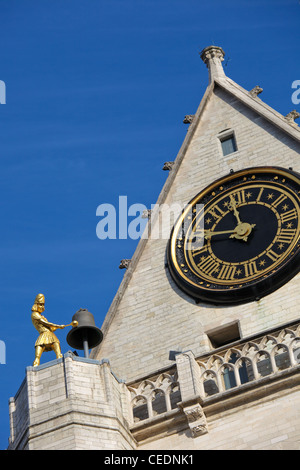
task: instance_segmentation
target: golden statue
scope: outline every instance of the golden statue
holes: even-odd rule
[[[40,334],[35,344],[35,358],[33,366],[38,366],[40,363],[40,359],[43,352],[53,350],[55,353],[57,358],[61,358],[62,356],[59,340],[53,332],[57,329],[62,329],[68,326],[77,326],[79,322],[75,321],[68,325],[59,325],[49,322],[42,314],[45,309],[45,298],[43,294],[38,294],[35,299],[34,305],[31,310],[32,312],[31,318],[34,326]]]

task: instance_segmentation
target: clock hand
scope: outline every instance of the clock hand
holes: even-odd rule
[[[218,231],[204,230],[204,236],[206,239],[209,238],[214,235],[226,234],[230,233],[231,234],[229,238],[234,238],[242,240],[247,241],[248,237],[255,226],[257,224],[239,223],[235,228],[234,230]]]
[[[230,199],[231,201],[228,207],[229,210],[233,210],[235,216],[238,222],[238,224],[241,224],[241,221],[239,217],[239,213],[236,208],[237,204],[233,196],[231,195],[230,194]]]
[[[214,235],[227,234],[233,234],[237,233],[236,229],[233,230],[219,231],[204,230],[204,237],[206,238],[210,237]]]

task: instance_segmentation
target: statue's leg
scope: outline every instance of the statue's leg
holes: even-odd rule
[[[40,359],[42,354],[44,350],[44,347],[42,346],[36,346],[35,349],[35,359],[33,363],[33,366],[38,366],[40,363]]]
[[[60,343],[58,342],[54,342],[56,343],[53,343],[52,347],[55,353],[57,358],[59,358],[63,357],[61,352]]]

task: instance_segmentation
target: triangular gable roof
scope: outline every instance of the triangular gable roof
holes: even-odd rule
[[[299,143],[300,143],[300,129],[294,121],[288,119],[262,101],[255,93],[251,93],[236,83],[225,75],[221,62],[225,54],[221,48],[214,46],[210,46],[202,51],[201,57],[208,67],[209,71],[210,82],[206,90],[190,125],[187,133],[175,160],[168,177],[160,193],[155,206],[158,207],[164,203],[175,178],[182,161],[210,97],[218,86],[227,92],[253,111],[271,123]],[[145,247],[149,240],[141,238],[110,307],[103,322],[102,329],[104,336],[114,318],[124,293],[131,279],[141,255]],[[101,344],[92,351],[91,357],[97,357]],[[151,213],[151,223],[155,223],[155,219],[158,213]]]
[[[242,102],[245,105],[270,122],[281,130],[300,143],[300,129],[296,123],[292,120],[289,122],[287,118],[263,102],[258,96],[252,95],[246,90],[229,78],[225,76],[225,78],[214,78],[214,84],[219,86]]]

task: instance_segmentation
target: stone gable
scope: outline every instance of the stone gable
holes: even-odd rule
[[[192,350],[196,356],[207,352],[209,344],[206,332],[231,322],[239,322],[241,334],[244,337],[295,319],[299,316],[297,306],[300,300],[299,275],[277,291],[259,301],[238,306],[220,307],[204,304],[198,304],[175,285],[166,266],[167,239],[140,240],[132,261],[103,325],[104,339],[102,344],[93,351],[92,357],[99,359],[108,357],[115,372],[126,380],[145,375],[170,365],[169,350]],[[188,132],[157,202],[169,204],[186,204],[205,187],[216,179],[243,168],[268,165],[290,168],[300,172],[299,148],[300,132],[295,126],[260,100],[255,93],[249,93],[224,76],[218,76],[210,84],[191,123]],[[237,151],[223,157],[219,135],[225,130],[232,130],[236,136]],[[151,227],[155,230],[158,218]]]

